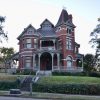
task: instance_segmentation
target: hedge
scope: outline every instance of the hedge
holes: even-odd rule
[[[58,72],[56,71],[51,73],[53,74],[51,75],[56,76],[86,76],[86,73],[84,72],[72,72],[74,73],[70,72]]]
[[[91,85],[81,84],[61,84],[63,85],[59,84],[42,84],[34,83],[33,86],[33,91],[36,92],[40,92],[55,93],[70,94],[75,94],[90,95],[100,95],[100,85],[94,85],[96,84]]]
[[[7,81],[0,81],[0,90],[6,90],[13,89],[20,88],[20,86],[17,81],[13,82]]]
[[[85,72],[72,72],[74,73],[70,72],[60,72],[54,71],[56,72],[52,72],[52,75],[55,76],[85,76],[96,77],[100,77],[100,72],[87,72],[89,73]]]

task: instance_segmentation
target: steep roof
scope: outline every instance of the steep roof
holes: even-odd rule
[[[54,25],[47,19],[46,19],[40,24],[41,28],[37,29],[37,31],[40,35],[42,37],[56,37],[56,34],[54,29]]]
[[[43,37],[56,37],[56,34],[54,29],[50,30],[46,30],[38,29],[37,32],[39,32],[42,38]]]
[[[61,13],[57,23],[56,26],[58,26],[62,24],[66,23],[69,18],[69,17],[67,12],[64,8]]]
[[[19,35],[17,39],[18,39],[30,28],[34,28],[32,29],[37,30],[30,24],[25,28],[24,28],[23,32]]]
[[[69,26],[75,27],[75,26],[72,22],[72,15],[71,14],[69,15],[67,11],[64,9],[62,9],[62,11],[58,20],[57,24],[54,26],[56,27],[60,25],[65,24]]]
[[[45,22],[49,22],[49,24],[51,24],[54,28],[54,25],[46,18],[40,25],[40,26],[44,24]]]

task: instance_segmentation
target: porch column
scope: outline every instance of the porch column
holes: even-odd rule
[[[53,40],[54,48],[55,51],[55,40]]]
[[[60,65],[59,67],[60,63],[60,61],[59,63],[60,59],[60,56],[59,55],[61,54],[57,53],[57,60],[58,70],[60,70]]]
[[[40,48],[41,50],[41,45],[42,41],[40,39]]]
[[[53,70],[53,58],[54,54],[52,52],[51,56],[52,54],[52,72]]]
[[[35,54],[33,54],[33,69],[35,69]]]
[[[38,66],[39,66],[38,69],[40,72],[40,58],[41,54],[39,53],[38,57],[39,55],[39,59]]]
[[[83,56],[82,58],[82,72],[83,70]]]

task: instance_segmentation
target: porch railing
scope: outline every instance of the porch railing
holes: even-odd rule
[[[72,66],[72,67],[61,66],[57,67],[59,66],[53,66],[53,71],[57,71],[68,72],[82,72],[83,71],[83,67],[76,67]]]

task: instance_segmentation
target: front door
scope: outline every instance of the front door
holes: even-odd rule
[[[46,52],[42,54],[40,58],[40,70],[52,70],[52,57],[50,53]]]

